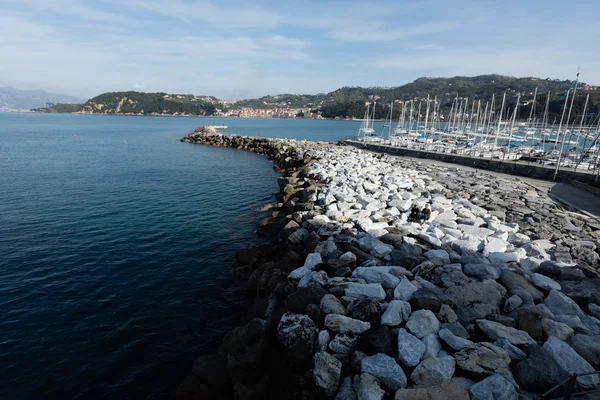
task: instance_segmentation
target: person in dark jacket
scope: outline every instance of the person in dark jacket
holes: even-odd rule
[[[431,210],[429,204],[425,204],[424,208],[422,210],[419,218],[421,222],[422,223],[429,220],[431,216]]]
[[[419,220],[420,211],[418,206],[416,205],[418,204],[414,204],[411,210],[409,217],[409,222],[414,221],[416,221],[415,222]]]

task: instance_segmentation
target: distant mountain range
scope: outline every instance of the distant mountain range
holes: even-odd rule
[[[29,110],[33,108],[45,107],[47,101],[54,104],[61,103],[82,103],[86,101],[83,99],[63,94],[48,92],[40,90],[23,90],[10,87],[0,87],[0,111],[23,110]]]
[[[239,115],[239,110],[245,107],[255,109],[300,109],[318,112],[325,118],[363,118],[366,101],[377,99],[376,118],[387,118],[391,102],[416,101],[415,108],[422,102],[425,110],[427,95],[431,100],[436,99],[443,113],[449,112],[456,98],[469,99],[468,106],[473,108],[475,103],[480,99],[482,108],[496,95],[495,107],[499,109],[502,93],[507,93],[505,111],[513,108],[520,94],[519,119],[528,116],[534,92],[537,88],[539,102],[545,103],[548,93],[550,94],[549,113],[553,118],[561,112],[563,101],[562,96],[571,85],[571,81],[546,78],[525,77],[521,78],[498,75],[483,75],[475,77],[420,78],[410,83],[396,87],[344,87],[329,93],[312,95],[292,94],[269,95],[259,98],[234,101],[223,101],[211,96],[201,96],[159,93],[121,92],[104,93],[89,100],[83,104],[58,105],[50,108],[38,108],[33,111],[42,112],[74,112],[100,114],[159,115],[210,115],[221,112],[225,115]],[[580,82],[578,86],[578,93],[587,92],[590,96],[590,101],[587,109],[589,114],[597,112],[600,106],[600,88]],[[577,95],[573,110],[574,117],[582,109],[585,96]],[[395,118],[399,116],[401,106],[393,109]],[[537,112],[543,111],[543,105],[538,105]],[[63,103],[67,103],[67,98],[61,99]]]

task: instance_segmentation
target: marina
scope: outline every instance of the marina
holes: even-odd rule
[[[398,120],[392,121],[394,103],[390,104],[388,118],[380,132],[375,132],[373,118],[377,104],[376,100],[366,103],[365,118],[355,138],[346,138],[360,143],[382,145],[416,151],[437,153],[514,162],[518,161],[555,169],[554,177],[563,169],[592,174],[597,181],[600,170],[600,119],[596,113],[588,113],[589,93],[585,99],[583,110],[574,116],[573,107],[577,86],[575,81],[572,94],[570,89],[565,93],[560,122],[550,121],[549,114],[550,92],[545,97],[540,112],[536,112],[537,90],[530,101],[524,104],[531,104],[529,116],[525,121],[518,120],[519,108],[522,104],[521,94],[517,94],[516,102],[509,108],[506,92],[498,102],[495,95],[484,105],[481,100],[474,101],[456,96],[449,111],[444,115],[441,109],[442,102],[428,96],[424,101],[400,101],[401,111]]]

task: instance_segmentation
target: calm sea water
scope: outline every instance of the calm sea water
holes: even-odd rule
[[[180,143],[179,139],[198,126],[214,122],[203,118],[123,117],[0,113],[0,394],[3,399],[93,399],[108,398],[139,399],[168,397],[189,371],[195,356],[218,347],[224,331],[234,325],[245,304],[238,283],[231,273],[236,249],[261,241],[251,233],[262,216],[258,208],[273,200],[277,185],[271,162],[260,156],[247,152]],[[317,140],[334,140],[357,131],[359,122],[286,120],[218,119],[215,123],[229,125],[229,132],[249,135]]]

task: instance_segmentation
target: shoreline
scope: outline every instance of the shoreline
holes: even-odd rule
[[[599,266],[600,225],[585,216],[568,212],[530,184],[485,174],[397,159],[328,143],[223,135],[211,128],[199,128],[182,142],[229,147],[265,155],[275,163],[280,190],[272,216],[261,221],[256,233],[274,237],[272,244],[237,251],[237,275],[246,281],[246,292],[255,298],[244,325],[228,332],[218,353],[197,358],[193,369],[175,393],[174,398],[271,398],[294,399],[349,398],[381,398],[386,393],[400,399],[444,393],[444,398],[476,398],[498,386],[512,398],[548,390],[577,365],[594,364],[600,356],[600,344],[583,351],[589,336],[599,344],[600,324],[598,320],[600,279]],[[408,223],[405,216],[412,203],[422,204],[432,203],[432,220],[422,225]],[[600,381],[580,378],[582,387],[597,386]],[[556,354],[566,354],[578,363],[570,364]],[[554,369],[540,370],[539,363],[551,365]]]

